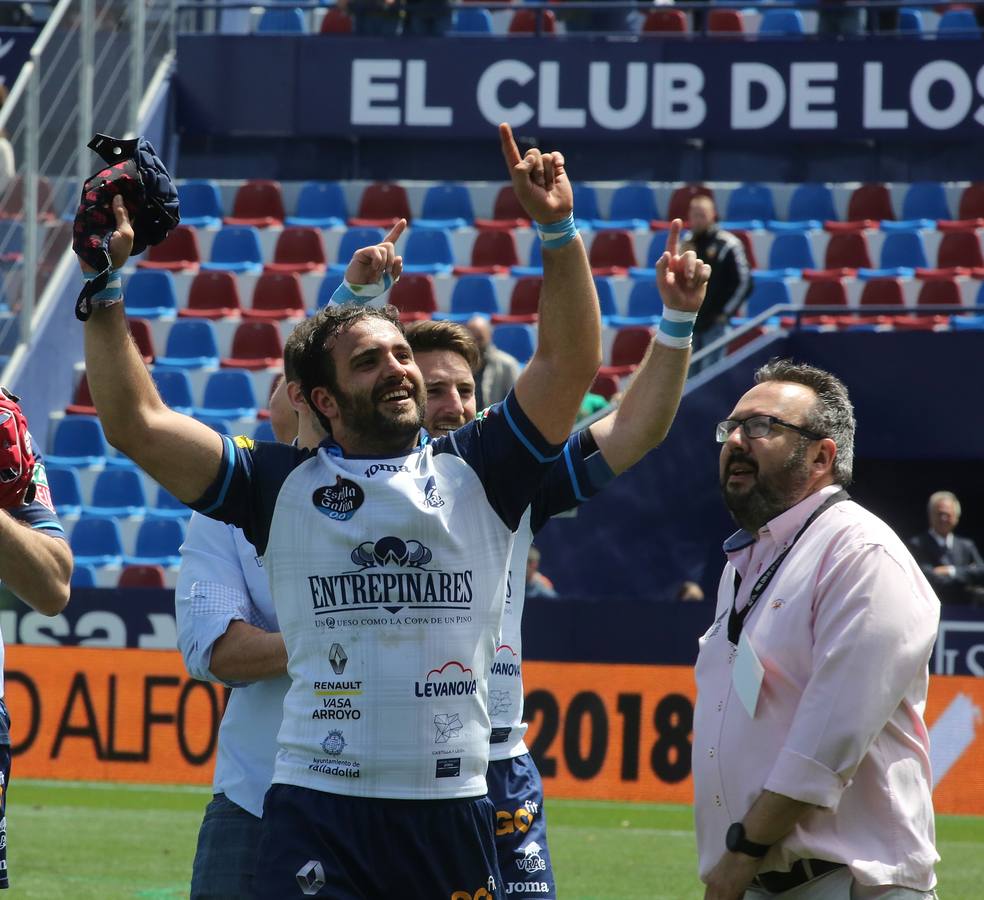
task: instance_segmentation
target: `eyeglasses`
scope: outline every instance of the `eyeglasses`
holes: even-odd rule
[[[746,437],[751,439],[762,438],[768,435],[773,426],[780,426],[792,430],[813,440],[823,440],[825,436],[805,428],[784,421],[775,416],[767,415],[756,415],[741,419],[727,419],[717,424],[715,435],[717,443],[725,443],[736,428],[741,427]]]

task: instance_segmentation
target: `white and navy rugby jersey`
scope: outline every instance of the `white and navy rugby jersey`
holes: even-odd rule
[[[535,535],[551,517],[574,508],[599,492],[614,476],[587,428],[572,435],[565,446],[562,458],[555,463],[530,506],[524,514],[517,532],[512,553],[501,632],[489,676],[489,712],[492,725],[490,757],[493,761],[514,758],[530,752],[523,741],[528,725],[523,721],[522,639],[521,628],[525,599],[525,579],[528,554]]]
[[[54,507],[47,479],[43,458],[37,453],[32,478],[36,490],[34,500],[29,504],[8,510],[13,517],[35,529],[58,538],[67,539]],[[0,698],[4,692],[3,672],[4,650],[2,636],[0,636]],[[7,743],[7,737],[0,725],[0,742]]]
[[[388,459],[349,458],[328,441],[312,452],[284,445],[225,439],[225,457],[215,482],[193,508],[242,528],[263,558],[287,650],[290,681],[273,781],[356,796],[434,799],[483,795],[491,729],[487,708],[487,677],[499,635],[513,535],[542,478],[563,447],[547,444],[511,395],[450,436],[424,441],[411,453]]]

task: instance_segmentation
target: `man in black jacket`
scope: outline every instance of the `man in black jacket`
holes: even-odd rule
[[[726,334],[728,316],[735,315],[742,302],[750,292],[752,279],[743,244],[735,235],[718,227],[716,206],[711,197],[699,195],[691,199],[688,216],[690,230],[684,234],[684,250],[695,250],[698,257],[711,265],[711,275],[706,298],[697,318],[693,339],[694,353]],[[723,356],[723,349],[692,365],[690,373],[695,374]]]
[[[954,531],[960,518],[961,508],[958,498],[951,492],[941,491],[933,494],[928,501],[929,530],[913,537],[909,542],[910,549],[940,599],[944,603],[984,605],[984,560],[972,539],[955,536]]]

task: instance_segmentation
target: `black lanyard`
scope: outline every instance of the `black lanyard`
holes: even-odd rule
[[[830,497],[812,513],[787,547],[770,565],[754,585],[750,593],[748,602],[740,612],[736,609],[737,596],[742,580],[741,576],[736,569],[734,576],[734,596],[728,622],[728,638],[731,644],[737,646],[744,622],[753,607],[769,585],[781,565],[799,539],[820,515],[835,504],[851,498],[845,489],[841,489]]]

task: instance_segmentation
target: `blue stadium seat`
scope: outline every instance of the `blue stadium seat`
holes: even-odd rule
[[[747,299],[746,308],[746,316],[751,319],[779,304],[788,305],[792,302],[788,287],[784,281],[756,281],[751,294]]]
[[[923,240],[919,231],[901,231],[887,234],[881,249],[880,266],[882,270],[901,268],[907,269],[928,268],[928,264]]]
[[[614,315],[608,318],[606,324],[611,327],[620,328],[631,326],[652,326],[657,324],[662,312],[662,301],[654,279],[634,281],[628,300],[627,316]]]
[[[224,418],[228,419],[251,418],[256,416],[257,404],[252,381],[248,372],[240,370],[227,370],[212,373],[206,382],[202,406],[195,408],[194,415],[199,418],[208,419]]]
[[[978,330],[984,331],[984,315],[978,315],[974,316],[951,316],[950,323],[952,328],[957,331]]]
[[[496,290],[492,278],[487,275],[465,275],[458,278],[452,293],[450,303],[450,313],[447,318],[458,321],[464,321],[477,313],[489,316],[500,312]]]
[[[308,181],[302,187],[298,196],[295,215],[285,218],[285,226],[327,228],[344,226],[349,217],[344,194],[340,184],[329,181]]]
[[[134,469],[106,469],[99,473],[94,486],[90,503],[84,506],[82,512],[85,516],[108,517],[120,517],[143,516],[146,508],[146,499],[141,475]]]
[[[253,439],[256,441],[261,441],[276,442],[276,436],[273,430],[270,419],[263,419],[258,424],[253,433]]]
[[[218,270],[234,272],[258,272],[262,270],[263,257],[258,230],[252,226],[225,226],[215,236],[212,247],[210,261],[200,264],[203,270]]]
[[[946,220],[950,219],[951,215],[947,202],[945,191],[941,183],[935,182],[916,182],[910,185],[903,200],[902,219],[907,220],[915,219]]]
[[[636,228],[648,228],[651,221],[660,219],[654,191],[646,183],[629,183],[617,188],[612,195],[607,227]]]
[[[127,312],[131,316],[148,319],[176,316],[177,304],[174,280],[171,272],[163,270],[145,270],[135,271],[128,279],[124,289]]]
[[[123,555],[122,541],[118,524],[113,518],[89,517],[79,519],[73,527],[70,542],[76,565],[90,565],[96,567],[121,564]]]
[[[736,228],[761,228],[765,221],[776,219],[774,203],[772,192],[768,186],[748,183],[735,188],[730,195],[727,206],[725,218]]]
[[[576,181],[573,185],[574,207],[576,219],[580,227],[590,227],[590,223],[601,218],[598,202],[597,192],[593,186]]]
[[[20,221],[12,220],[0,220],[0,261],[7,263],[14,263],[22,258],[24,250],[24,226]]]
[[[343,234],[339,244],[336,262],[328,266],[328,272],[344,273],[354,253],[360,248],[380,243],[384,236],[383,229],[378,227],[351,227]]]
[[[813,221],[820,222],[837,220],[837,215],[834,203],[833,194],[830,188],[823,184],[811,183],[804,183],[795,188],[791,197],[787,218],[790,221]]]
[[[179,319],[171,325],[166,344],[165,355],[156,357],[155,367],[189,368],[218,367],[220,356],[213,322],[206,319]]]
[[[902,33],[909,34],[923,34],[925,29],[922,11],[918,9],[906,8],[901,8],[899,12],[898,30]]]
[[[281,9],[267,8],[260,18],[256,28],[256,33],[273,35],[284,34],[303,34],[307,31],[302,11],[297,7],[290,9]]]
[[[60,421],[56,427],[52,447],[52,452],[44,456],[47,465],[70,467],[103,465],[109,452],[109,448],[104,436],[100,421],[94,416],[67,416]]]
[[[613,286],[609,277],[601,276],[594,276],[594,281],[599,302],[600,312],[603,320],[617,315],[617,308]]]
[[[185,371],[165,368],[160,370],[155,367],[151,372],[153,380],[164,403],[173,410],[186,414],[191,414],[193,404],[191,383],[188,375]]]
[[[455,10],[453,16],[452,31],[459,34],[491,34],[493,30],[493,24],[491,16],[488,10],[480,8],[464,7]]]
[[[95,569],[92,565],[80,565],[76,560],[70,582],[70,587],[83,589],[90,588],[95,588],[97,585]]]
[[[64,516],[80,515],[82,504],[81,487],[77,472],[72,468],[46,466],[46,473],[53,503],[59,515]]]
[[[141,524],[137,534],[135,552],[133,556],[124,556],[125,565],[151,565],[176,566],[180,564],[180,556],[179,549],[184,538],[184,527],[181,519],[172,518],[170,519],[145,519]]]
[[[807,234],[803,232],[778,233],[774,238],[770,248],[768,268],[772,270],[789,269],[814,269],[816,265],[811,242]]]
[[[647,252],[646,267],[631,268],[628,273],[633,279],[654,280],[656,276],[655,265],[665,250],[669,231],[661,230],[653,233]]]
[[[402,254],[404,259],[403,270],[409,274],[436,274],[449,273],[455,264],[453,250],[448,232],[443,229],[413,229],[408,235]]]
[[[429,188],[424,197],[421,217],[413,221],[414,228],[448,228],[452,229],[466,227],[474,223],[474,213],[470,193],[466,185],[449,183],[434,185]]]
[[[330,271],[325,275],[320,284],[316,301],[316,305],[319,309],[328,305],[332,295],[337,288],[343,281],[343,271],[335,272]]]
[[[949,9],[941,15],[937,25],[937,35],[951,39],[968,39],[979,40],[981,36],[981,31],[974,14],[973,10],[965,8],[961,9]]]
[[[791,9],[768,9],[763,13],[760,23],[758,32],[759,36],[774,36],[801,35],[805,33],[805,29],[803,17],[799,10]]]
[[[217,227],[221,225],[223,214],[218,186],[211,180],[204,179],[184,181],[177,186],[181,220],[182,224],[196,228]]]
[[[531,242],[528,266],[512,266],[510,270],[513,277],[536,276],[542,276],[543,272],[541,243],[538,236],[535,236]]]
[[[190,518],[192,510],[162,487],[158,487],[155,505],[152,507],[148,507],[145,514],[147,518],[174,518],[185,519]]]
[[[512,355],[523,365],[527,363],[535,351],[536,339],[535,329],[531,325],[519,324],[504,324],[494,327],[492,339],[496,347]]]

